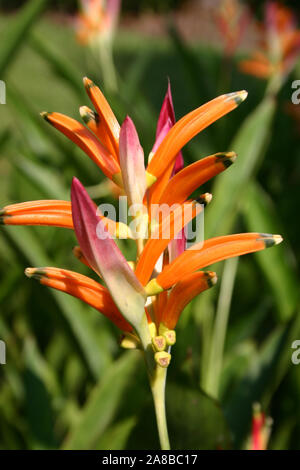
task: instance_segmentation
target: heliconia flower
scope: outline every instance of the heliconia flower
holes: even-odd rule
[[[73,252],[76,258],[99,275],[106,287],[80,274],[54,268],[31,268],[25,272],[30,277],[38,278],[43,284],[79,298],[107,316],[123,331],[132,335],[122,343],[126,348],[141,343],[145,354],[149,354],[149,339],[154,352],[153,359],[162,367],[167,367],[171,357],[168,349],[176,340],[174,329],[186,305],[199,293],[213,286],[217,279],[215,272],[202,270],[214,263],[232,257],[258,251],[281,242],[281,236],[256,233],[232,235],[210,239],[186,249],[184,230],[187,224],[200,214],[213,197],[210,193],[201,194],[196,201],[187,200],[191,194],[211,178],[228,168],[236,159],[235,152],[222,152],[203,158],[184,168],[181,151],[185,144],[216,120],[233,110],[246,98],[247,92],[241,91],[220,96],[194,110],[176,122],[171,92],[169,83],[159,118],[154,146],[148,160],[148,167],[144,167],[144,154],[133,122],[128,116],[121,127],[112,110],[99,88],[91,80],[84,78],[84,85],[95,109],[80,107],[80,113],[86,126],[60,113],[44,113],[46,120],[70,139],[88,155],[108,178],[119,186],[132,204],[141,204],[146,227],[145,238],[137,237],[137,258],[132,262],[127,262],[113,239],[117,237],[135,238],[131,225],[111,220],[100,213],[80,182],[75,177],[72,184],[71,201],[33,201],[7,206],[0,211],[0,222],[6,225],[48,225],[74,229],[78,243]],[[152,211],[153,203],[173,208],[161,217],[159,210]]]
[[[291,9],[274,1],[267,1],[265,9],[265,20],[263,25],[259,25],[262,35],[262,45],[261,50],[254,52],[251,58],[241,61],[239,65],[243,72],[260,78],[267,79],[277,74],[283,78],[287,76],[293,68],[300,53],[300,29],[297,28],[297,21]]]
[[[267,450],[267,448],[270,436],[272,423],[272,419],[265,416],[265,415],[261,410],[260,404],[256,403],[253,407],[252,427],[250,441],[248,445],[248,450]]]
[[[227,56],[232,56],[241,42],[247,27],[251,20],[250,9],[237,0],[222,0],[221,4],[216,13],[215,14],[216,23],[224,45],[224,51]]]
[[[83,44],[91,43],[104,36],[111,36],[116,28],[120,12],[121,0],[81,0],[81,11],[77,19],[76,23],[77,39]]]

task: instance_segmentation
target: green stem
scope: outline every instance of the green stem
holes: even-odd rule
[[[267,84],[266,90],[265,94],[267,95],[265,96],[277,96],[282,86],[284,81],[282,76],[280,73],[276,73],[270,78]]]
[[[150,377],[150,384],[152,392],[154,403],[156,417],[159,437],[161,448],[163,450],[170,450],[170,444],[168,434],[166,415],[165,400],[165,389],[167,372],[167,368],[163,368],[158,365],[157,364],[155,373],[153,377]]]
[[[109,40],[104,40],[99,42],[99,53],[103,79],[105,87],[105,89],[109,91],[114,93],[118,91],[118,86],[116,72],[113,58],[112,43],[112,39],[107,39]]]
[[[143,347],[146,365],[151,389],[153,397],[156,417],[159,437],[161,448],[163,450],[169,450],[170,446],[167,427],[165,403],[165,389],[167,372],[167,368],[163,368],[155,363],[150,333],[146,316],[144,316],[140,325],[137,331]]]
[[[221,285],[217,308],[213,334],[212,338],[209,361],[207,366],[208,370],[207,378],[205,386],[205,391],[214,397],[218,397],[220,378],[222,368],[224,348],[231,302],[239,258],[237,257],[225,261]]]

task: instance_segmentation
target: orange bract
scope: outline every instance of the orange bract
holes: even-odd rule
[[[78,273],[63,269],[44,267],[46,268],[27,268],[25,272],[28,277],[33,277],[38,280],[41,284],[69,294],[82,300],[106,316],[121,329],[124,331],[130,331],[133,329],[130,325],[124,318],[119,311],[113,301],[110,294],[106,288],[95,281]]]
[[[177,234],[182,237],[181,233],[182,228],[201,212],[202,208],[200,204],[195,205],[194,203],[188,202],[184,204],[178,205],[172,210],[167,206],[168,213],[159,223],[158,228],[155,228],[152,233],[143,250],[138,262],[135,273],[138,278],[143,285],[147,283],[152,273],[156,263],[160,256]]]
[[[147,172],[157,178],[159,178],[165,170],[169,167],[185,144],[197,134],[214,122],[234,109],[248,96],[244,90],[239,92],[232,93],[218,97],[193,111],[182,118],[173,126],[155,153],[147,168]]]
[[[196,245],[191,249],[187,250],[169,265],[157,276],[156,281],[163,289],[167,289],[181,280],[183,276],[227,258],[239,256],[253,252],[259,251],[269,246],[282,242],[282,237],[274,238],[275,236],[256,233],[252,234],[239,234],[232,236],[219,237],[215,239],[211,239],[203,244]]]
[[[262,44],[262,49],[253,53],[249,59],[240,61],[239,68],[245,73],[261,78],[267,79],[278,74],[281,78],[285,78],[295,64],[300,52],[300,32],[297,28],[295,17],[292,10],[276,2],[272,1],[266,3],[265,12],[265,20],[263,24],[259,24],[258,27],[262,34],[261,42]]]
[[[92,133],[81,124],[79,122],[60,113],[42,113],[43,117],[57,129],[60,131],[82,149],[101,169],[106,176],[111,179],[120,172],[120,168],[118,164],[108,151]]]
[[[235,161],[236,155],[232,151],[227,153],[219,153],[202,159],[188,166],[180,171],[170,179],[159,201],[160,204],[168,204],[183,203],[191,193],[203,184],[230,166]]]
[[[217,278],[215,272],[196,272],[186,276],[172,289],[163,311],[161,321],[167,328],[174,329],[178,321],[179,317],[186,305],[188,305],[195,296],[211,287],[217,282]]]
[[[120,130],[120,126],[112,110],[104,96],[99,88],[89,79],[86,76],[83,81],[88,95],[90,98],[99,116],[100,120],[101,136],[106,132],[107,136],[104,138],[108,138],[117,158],[118,158],[118,146]]]

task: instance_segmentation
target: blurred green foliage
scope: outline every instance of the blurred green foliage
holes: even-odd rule
[[[219,290],[218,286],[200,296],[186,309],[178,325],[176,345],[173,349],[167,391],[167,405],[171,442],[175,448],[243,448],[251,425],[252,404],[258,400],[274,421],[270,447],[278,449],[299,449],[300,415],[300,368],[291,363],[291,341],[300,338],[299,289],[300,227],[297,216],[300,193],[300,165],[299,128],[285,110],[291,95],[291,81],[300,74],[299,66],[276,99],[264,98],[264,82],[239,74],[236,65],[238,57],[233,58],[231,83],[224,88],[221,65],[222,51],[203,44],[186,45],[173,28],[167,38],[148,38],[129,32],[122,32],[116,37],[115,54],[121,92],[108,98],[120,122],[128,114],[135,120],[146,155],[153,143],[156,122],[169,77],[171,81],[177,118],[220,93],[241,89],[249,90],[249,99],[235,111],[202,133],[183,150],[186,164],[217,151],[236,150],[239,154],[237,162],[225,173],[204,187],[203,191],[212,190],[215,198],[207,210],[206,236],[243,231],[280,232],[285,240],[284,246],[240,259],[232,295],[225,345],[221,357],[222,366],[217,388],[209,387],[215,380],[213,363],[208,370],[214,344],[215,313]],[[94,276],[72,256],[72,248],[76,243],[74,234],[68,230],[42,227],[0,227],[0,338],[7,344],[7,365],[0,365],[0,449],[94,448],[99,449],[152,448],[158,447],[150,393],[139,352],[120,352],[117,340],[119,334],[109,321],[77,300],[46,288],[24,277],[23,272],[26,266],[59,266]],[[110,195],[103,196],[102,176],[84,154],[40,118],[40,110],[59,111],[77,118],[79,105],[89,104],[81,85],[81,78],[87,75],[101,85],[100,67],[75,40],[72,28],[43,16],[38,23],[34,2],[16,17],[1,17],[0,32],[3,38],[10,30],[15,36],[0,45],[0,62],[7,87],[7,105],[0,105],[0,205],[43,198],[68,198],[71,179],[75,174],[92,191],[96,199],[114,202]],[[121,246],[129,260],[135,249],[124,241]],[[223,264],[215,267],[222,280]]]

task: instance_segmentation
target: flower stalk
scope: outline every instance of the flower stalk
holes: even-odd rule
[[[116,71],[114,63],[113,54],[113,50],[111,41],[107,41],[99,40],[99,45],[98,49],[104,85],[106,90],[115,93],[118,91],[118,84]]]
[[[140,339],[143,347],[145,362],[154,404],[157,426],[160,444],[162,450],[170,450],[170,445],[167,426],[165,399],[165,392],[167,372],[167,367],[163,367],[156,362],[153,350],[153,344],[149,326],[144,320],[145,316],[141,323],[138,333]]]
[[[165,400],[165,391],[167,372],[167,368],[162,367],[159,365],[157,365],[154,372],[154,375],[149,377],[152,394],[154,402],[155,411],[158,431],[161,448],[163,450],[171,450],[169,439],[167,425],[166,413]]]

